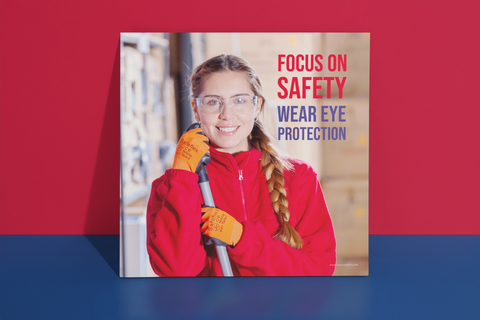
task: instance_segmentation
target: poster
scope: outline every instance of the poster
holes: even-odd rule
[[[369,78],[370,36],[364,33],[192,33],[173,34],[121,33],[121,140],[122,144],[120,268],[122,277],[157,276],[152,268],[147,251],[146,208],[152,182],[172,167],[176,145],[184,129],[195,120],[191,107],[188,79],[194,68],[209,58],[222,54],[231,54],[242,58],[252,65],[262,84],[266,103],[262,120],[282,152],[309,164],[317,174],[333,225],[336,243],[336,258],[333,276],[368,275],[368,161],[369,139]]]

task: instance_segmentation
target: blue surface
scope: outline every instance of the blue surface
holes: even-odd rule
[[[65,236],[1,235],[0,240],[0,319],[90,319],[258,319],[400,319],[480,319],[480,235],[462,236],[456,235],[442,236],[413,235],[405,236],[370,236],[370,275],[365,277],[243,278],[170,278],[122,279],[118,277],[118,236]]]

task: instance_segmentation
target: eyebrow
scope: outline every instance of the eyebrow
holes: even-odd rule
[[[250,94],[246,93],[239,93],[237,94],[236,94],[230,97],[231,98],[239,96],[247,95],[250,96]],[[219,98],[224,99],[224,98],[218,95],[206,95],[203,97],[215,97]]]

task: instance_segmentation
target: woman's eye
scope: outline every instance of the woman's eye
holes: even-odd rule
[[[247,101],[243,98],[236,98],[234,103],[237,104],[242,104],[246,102]]]
[[[208,99],[207,104],[210,105],[214,106],[219,104],[219,100],[215,99],[211,99],[213,100],[209,100]]]

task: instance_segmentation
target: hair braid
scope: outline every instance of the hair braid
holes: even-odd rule
[[[284,159],[280,157],[278,152],[271,142],[270,138],[264,129],[260,121],[257,120],[251,135],[251,144],[262,152],[261,163],[263,167],[267,182],[267,186],[270,193],[270,197],[272,205],[280,225],[279,231],[274,237],[283,241],[292,247],[298,249],[302,248],[303,244],[303,240],[294,228],[289,224],[290,214],[288,207],[288,201],[286,195],[286,190],[284,186],[285,179],[284,178],[283,171],[284,167],[291,168],[291,164]]]

